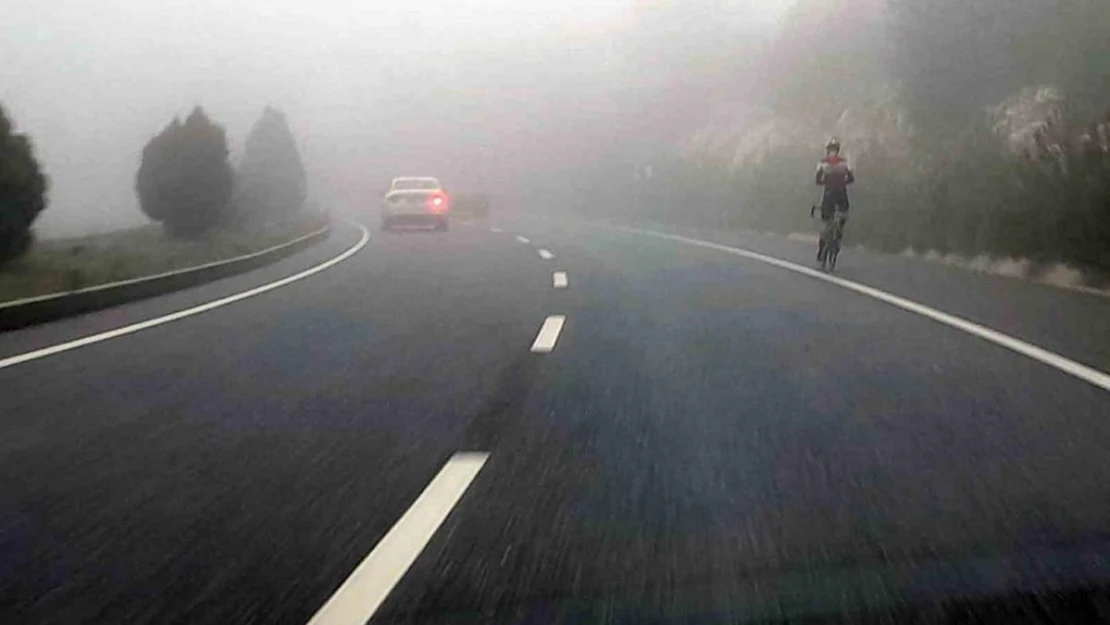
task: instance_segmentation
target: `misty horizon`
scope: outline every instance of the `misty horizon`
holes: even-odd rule
[[[143,145],[171,120],[200,105],[227,130],[233,163],[241,156],[245,134],[267,105],[284,110],[301,145],[310,180],[310,198],[324,204],[350,203],[352,195],[379,190],[391,176],[415,172],[439,175],[455,187],[504,186],[600,154],[613,130],[614,96],[636,84],[638,77],[622,64],[622,49],[630,22],[651,8],[626,2],[474,3],[418,2],[404,9],[348,2],[277,2],[125,3],[103,8],[58,0],[22,5],[5,18],[9,36],[0,41],[0,98],[20,129],[31,136],[51,182],[50,203],[34,227],[40,237],[73,236],[145,223],[134,194],[134,178]],[[784,9],[780,2],[725,3],[743,29],[766,28]]]

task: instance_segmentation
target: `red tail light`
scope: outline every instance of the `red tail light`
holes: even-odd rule
[[[427,206],[430,211],[436,213],[443,213],[448,210],[449,200],[446,194],[440,193],[429,195],[427,202]]]

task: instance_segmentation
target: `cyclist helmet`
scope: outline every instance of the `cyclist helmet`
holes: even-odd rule
[[[841,145],[839,139],[834,137],[829,139],[826,145],[826,152],[834,152],[839,153],[841,149]]]

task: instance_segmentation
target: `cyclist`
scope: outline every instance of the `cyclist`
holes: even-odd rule
[[[842,228],[850,206],[847,187],[855,181],[854,173],[847,159],[840,155],[841,145],[838,139],[832,138],[826,144],[826,156],[818,163],[815,180],[816,184],[824,188],[821,204],[821,218],[825,225],[819,243],[818,262],[823,261],[827,235],[835,218],[839,212]],[[811,216],[817,208],[812,207]]]

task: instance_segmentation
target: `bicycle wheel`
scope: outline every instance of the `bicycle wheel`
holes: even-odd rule
[[[829,260],[829,271],[835,270],[836,265],[842,243],[844,222],[839,213],[833,221],[835,225],[832,229],[827,248],[826,255]]]
[[[832,242],[835,237],[834,225],[832,221],[827,221],[821,231],[819,238],[818,254],[817,259],[820,264],[822,269],[825,269],[829,258],[829,252],[831,248]]]

